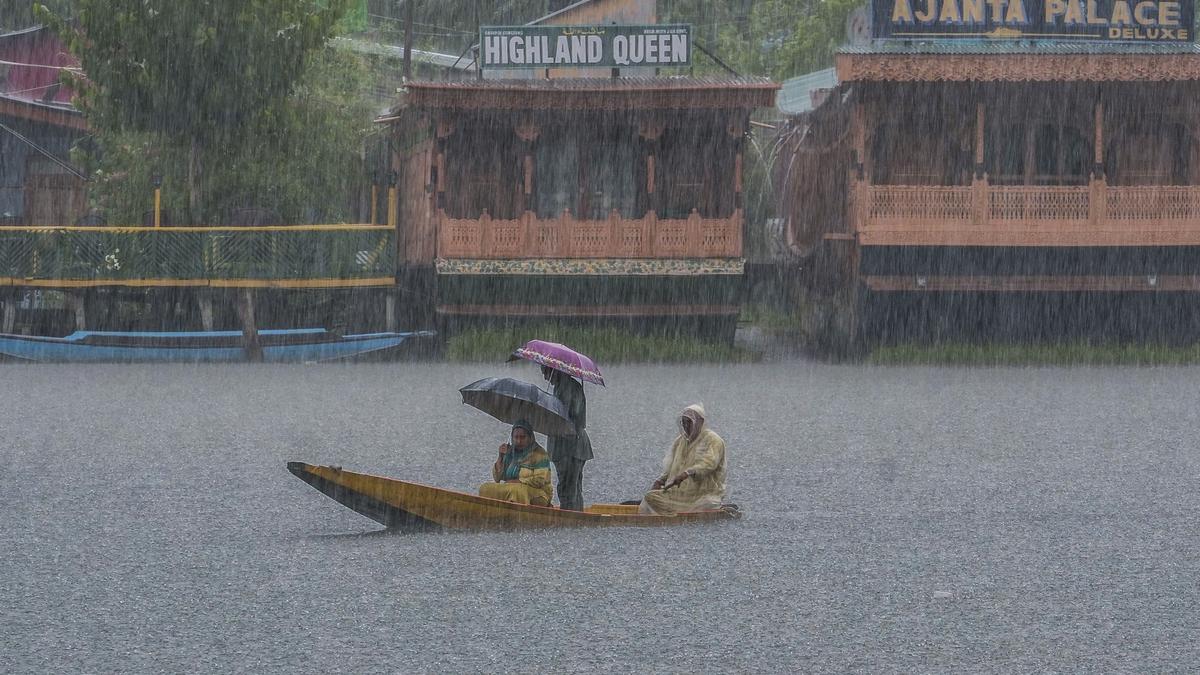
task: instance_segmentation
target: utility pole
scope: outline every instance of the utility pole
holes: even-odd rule
[[[405,0],[405,24],[403,60],[403,76],[406,82],[412,80],[411,58],[413,37],[414,15],[414,7],[416,0]]]

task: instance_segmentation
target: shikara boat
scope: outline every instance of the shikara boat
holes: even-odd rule
[[[77,331],[65,337],[28,336],[0,334],[0,355],[22,360],[45,362],[176,362],[213,363],[246,361],[247,356],[241,331],[163,332],[127,332]],[[322,328],[257,331],[263,359],[267,362],[315,362],[341,359],[397,348],[411,340],[430,338],[435,334],[428,331],[398,333],[394,332],[346,335]]]
[[[530,528],[638,526],[663,526],[737,519],[741,515],[736,506],[727,505],[717,510],[682,513],[676,516],[640,515],[636,505],[618,504],[593,504],[581,512],[548,507],[518,504],[401,480],[348,471],[332,466],[317,466],[299,462],[289,462],[286,467],[299,478],[339,503],[392,529],[404,531],[457,530],[510,530]]]

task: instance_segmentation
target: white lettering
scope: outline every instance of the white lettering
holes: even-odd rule
[[[628,41],[626,37],[622,35],[618,35],[613,40],[612,46],[614,62],[618,65],[629,65],[628,52]]]
[[[688,37],[686,34],[671,35],[671,62],[683,63],[687,61],[689,52]]]

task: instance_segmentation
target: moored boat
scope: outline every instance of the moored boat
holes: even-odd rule
[[[246,361],[247,357],[242,331],[140,332],[77,331],[64,337],[30,336],[0,334],[0,355],[22,360],[48,362],[173,362],[213,363]],[[341,359],[397,348],[409,341],[430,338],[435,334],[429,331],[376,333],[345,335],[322,328],[258,330],[258,340],[264,362],[315,362]]]
[[[339,467],[312,465],[300,462],[289,462],[286,467],[296,476],[339,503],[392,529],[406,531],[453,530],[510,530],[528,528],[634,526],[664,526],[738,519],[741,515],[736,506],[728,505],[716,510],[681,513],[675,516],[641,515],[636,505],[620,504],[594,504],[579,512],[549,507],[518,504],[401,480],[343,470]]]

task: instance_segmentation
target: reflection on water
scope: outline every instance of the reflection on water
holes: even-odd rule
[[[505,427],[459,402],[456,387],[491,373],[539,379],[528,365],[375,364],[309,367],[36,367],[7,364],[0,368],[7,397],[0,428],[5,461],[0,577],[8,594],[0,628],[6,670],[519,670],[527,665],[570,670],[1165,670],[1194,664],[1199,488],[1194,438],[1199,407],[1196,369],[925,369],[842,367],[795,362],[731,367],[608,366],[609,388],[589,387],[589,425],[598,459],[588,464],[584,492],[589,501],[636,499],[657,474],[679,408],[702,400],[729,447],[732,495],[748,515],[740,522],[680,528],[390,535],[289,475],[284,461],[302,459],[471,491],[484,480]]]

